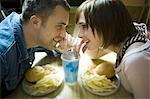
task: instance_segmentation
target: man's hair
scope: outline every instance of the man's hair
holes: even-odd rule
[[[81,12],[85,13],[84,14],[87,25],[88,26],[90,26],[94,34],[94,30],[96,30],[100,38],[101,36],[103,40],[103,47],[106,48],[110,45],[117,46],[121,44],[125,39],[131,35],[136,34],[134,33],[138,33],[137,32],[134,26],[131,18],[126,8],[123,3],[119,0],[88,0],[81,4],[77,11],[76,18],[76,23],[77,21],[78,23]]]
[[[49,15],[53,13],[53,10],[57,7],[55,6],[59,5],[65,8],[65,10],[69,11],[70,9],[70,7],[67,1],[65,0],[25,0],[23,5],[22,8],[22,16],[23,22],[27,22],[30,18],[32,15],[36,15],[40,17],[42,17],[40,18],[44,21],[46,21]]]

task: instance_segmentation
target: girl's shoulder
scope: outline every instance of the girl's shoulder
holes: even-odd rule
[[[136,66],[140,65],[144,66],[143,65],[147,66],[147,65],[150,60],[150,41],[147,42],[141,46],[137,48],[131,50],[126,53],[123,58],[121,64],[124,65],[128,65],[130,68],[131,65],[134,66],[132,65]]]
[[[141,53],[146,53],[150,55],[150,41],[148,41],[142,45],[141,46],[136,48],[137,47],[133,48],[127,52],[125,54],[123,58],[130,57],[128,56],[134,55],[135,56],[139,53],[140,54]],[[144,55],[145,55],[146,54],[144,54]],[[150,57],[150,56],[149,55],[149,57]]]

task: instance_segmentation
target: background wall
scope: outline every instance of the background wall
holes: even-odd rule
[[[150,11],[150,0],[122,0],[123,2],[126,6],[133,20],[134,21],[148,23],[148,19]]]
[[[145,1],[146,0],[121,0],[123,1],[125,5],[130,6],[143,6]]]
[[[150,20],[150,0],[122,0],[123,4],[124,3],[128,10],[131,16],[133,21],[140,23],[142,22],[147,24],[147,25],[150,29],[150,22],[149,24]],[[75,22],[75,15],[76,9],[79,5],[77,6],[72,6],[72,8],[70,12],[70,21],[67,31],[68,29],[68,32],[72,34],[78,31],[74,30]],[[72,4],[74,2],[72,1],[83,1],[82,2],[85,0],[71,0],[69,0],[73,2],[71,2],[70,2],[71,4],[69,5],[74,5]]]
[[[134,21],[138,22],[142,22],[146,23],[149,26],[150,23],[149,22],[150,18],[149,20],[150,16],[150,0],[122,0],[125,5],[127,8],[133,20]],[[0,6],[2,5],[2,6],[6,11],[8,14],[12,12],[13,11],[17,11],[15,12],[21,13],[21,7],[24,0],[0,0],[1,5]],[[75,22],[75,13],[77,8],[81,3],[85,1],[86,0],[67,0],[71,6],[72,7],[70,13],[70,20],[67,30],[70,34],[73,34],[74,30]]]

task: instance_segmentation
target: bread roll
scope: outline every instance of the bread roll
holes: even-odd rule
[[[107,78],[110,78],[114,76],[115,75],[115,71],[113,65],[113,64],[106,62],[104,62],[100,64],[95,68],[96,73],[101,76],[102,75],[106,75]]]
[[[39,80],[44,77],[45,73],[43,72],[45,71],[43,67],[40,66],[36,66],[28,70],[27,71],[25,74],[25,79],[30,82],[35,82]]]

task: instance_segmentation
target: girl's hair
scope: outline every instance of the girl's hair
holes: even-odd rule
[[[53,11],[57,5],[61,5],[62,6],[67,10],[69,11],[70,9],[70,7],[67,1],[65,0],[25,0],[23,5],[22,8],[22,14],[23,22],[27,22],[30,18],[32,15],[37,15],[44,21],[46,21],[49,15],[52,14]]]
[[[76,22],[78,22],[81,12],[85,13],[84,14],[87,26],[90,26],[93,32],[93,35],[95,35],[94,32],[95,34],[94,30],[96,30],[99,36],[103,38],[103,47],[106,48],[111,45],[115,46],[119,46],[125,39],[131,35],[136,34],[134,33],[138,33],[137,32],[134,26],[131,18],[126,8],[123,3],[119,0],[88,0],[81,4],[77,11],[76,18]]]

